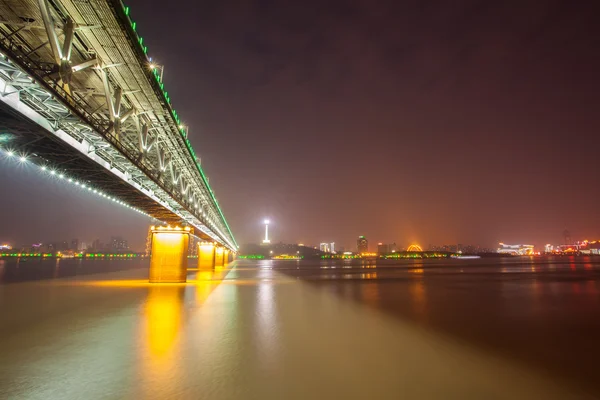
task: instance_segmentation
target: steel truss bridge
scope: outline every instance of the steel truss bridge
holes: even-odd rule
[[[118,0],[0,0],[0,123],[2,146],[12,154],[27,154],[28,159],[53,174],[64,177],[103,196],[167,223],[190,225],[200,238],[217,242],[233,251],[237,251],[237,244],[187,136],[187,127],[182,125],[162,81],[162,71],[152,67],[147,46],[137,32],[128,8]]]

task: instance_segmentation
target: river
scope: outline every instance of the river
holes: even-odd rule
[[[295,398],[476,398],[525,399],[600,398],[600,386],[596,373],[600,356],[600,257],[536,257],[463,260],[442,259],[365,262],[238,260],[231,267],[211,272],[190,269],[187,284],[157,285],[147,284],[147,260],[91,260],[0,261],[0,310],[0,398],[258,398],[262,399]]]

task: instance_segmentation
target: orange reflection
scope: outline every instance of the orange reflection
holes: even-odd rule
[[[377,273],[375,272],[371,273],[364,273],[360,274],[360,278],[363,279],[377,279]]]
[[[196,303],[199,305],[204,303],[211,293],[223,280],[228,271],[228,270],[223,268],[219,268],[212,271],[201,271],[197,273],[195,282],[196,286]]]
[[[361,296],[363,301],[367,304],[372,306],[376,306],[379,304],[380,300],[379,285],[375,284],[365,284],[361,286]]]
[[[423,282],[419,281],[417,282],[413,282],[409,287],[409,291],[411,300],[415,314],[422,318],[422,319],[426,319],[427,313],[427,309],[426,290]]]
[[[140,357],[137,363],[140,367],[141,379],[145,383],[143,398],[155,397],[166,385],[177,379],[178,370],[177,365],[181,358],[181,349],[178,338],[183,328],[183,305],[185,286],[181,286],[158,284],[148,284],[146,304],[140,322],[141,329],[139,334],[140,344]]]
[[[166,286],[150,286],[145,311],[145,315],[147,327],[147,344],[152,358],[161,358],[168,354],[176,339],[182,323],[182,308],[184,289],[183,287]]]

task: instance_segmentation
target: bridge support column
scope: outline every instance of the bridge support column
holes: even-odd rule
[[[223,264],[225,265],[229,264],[230,260],[230,250],[226,248],[224,250],[224,254],[223,258],[224,258]]]
[[[224,265],[224,247],[218,246],[216,247],[215,258],[215,267],[223,267]]]
[[[215,244],[208,242],[200,242],[198,245],[198,269],[211,270],[215,267]]]
[[[190,228],[152,227],[151,255],[149,279],[150,283],[171,282],[186,282],[187,272],[187,260]]]

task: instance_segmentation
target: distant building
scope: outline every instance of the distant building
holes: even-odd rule
[[[534,246],[530,245],[520,244],[510,245],[502,243],[499,243],[499,248],[497,249],[497,253],[505,254],[518,255],[534,255]]]
[[[336,252],[335,247],[335,242],[331,242],[329,245],[330,251],[331,253],[335,253]]]
[[[128,242],[118,235],[117,237],[111,237],[111,248],[110,246],[111,251],[118,253],[121,252],[125,252],[129,250]]]
[[[92,242],[91,249],[93,251],[94,251],[98,252],[104,250],[104,248],[103,243],[99,240],[101,239],[96,239]]]
[[[79,250],[79,245],[80,247],[79,240],[80,239],[72,239],[70,247],[70,250],[77,251]]]
[[[329,243],[320,243],[319,249],[323,252],[329,253],[331,252]]]
[[[368,240],[364,237],[366,236],[359,236],[358,240],[357,241],[357,247],[358,253],[367,253],[368,251]]]
[[[382,243],[378,243],[377,249],[377,253],[380,254],[388,254],[389,252],[389,245],[387,244]]]

